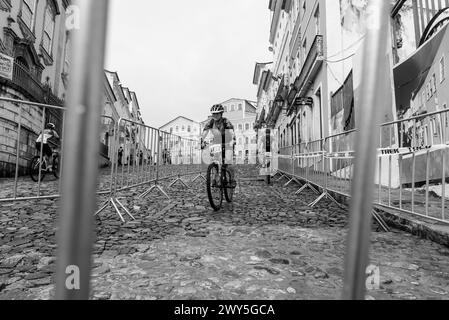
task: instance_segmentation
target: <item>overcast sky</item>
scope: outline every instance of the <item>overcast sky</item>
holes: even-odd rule
[[[255,62],[268,62],[273,60],[268,48],[269,44],[270,13],[268,9],[268,0],[126,0],[111,0],[106,69],[118,72],[122,85],[136,92],[146,124],[158,127],[180,115],[199,121],[205,120],[212,105],[234,97],[255,100],[256,88],[252,83]]]

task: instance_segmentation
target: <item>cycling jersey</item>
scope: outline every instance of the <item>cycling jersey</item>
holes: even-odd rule
[[[222,118],[219,120],[211,119],[206,125],[204,129],[205,130],[217,129],[218,130],[223,134],[225,131],[226,130],[234,130],[234,127],[230,121],[226,118]]]
[[[36,141],[37,143],[41,143],[48,144],[48,140],[52,138],[53,137],[59,138],[58,134],[53,130],[48,129],[44,129],[43,134],[39,135],[38,139]]]

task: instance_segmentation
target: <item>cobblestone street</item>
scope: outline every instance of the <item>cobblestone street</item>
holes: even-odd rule
[[[132,194],[122,194],[123,201],[137,220],[123,224],[110,208],[96,218],[96,238],[94,248],[94,264],[92,276],[92,299],[280,299],[285,300],[308,299],[340,299],[343,283],[345,247],[349,213],[329,201],[320,202],[313,210],[306,206],[317,197],[310,189],[298,196],[293,195],[298,186],[292,184],[284,188],[285,181],[269,186],[258,180],[257,170],[252,166],[239,166],[238,177],[242,179],[235,195],[235,203],[216,213],[209,206],[204,181],[190,182],[191,177],[183,179],[192,187],[187,189],[179,184],[169,189],[168,181],[161,184],[173,199],[169,200],[156,192],[139,201],[137,197],[146,188],[134,189]],[[0,204],[0,299],[49,299],[53,297],[56,247],[57,218],[56,213],[57,200],[34,201]],[[387,233],[378,230],[377,225],[373,225],[371,263],[380,268],[380,289],[367,292],[367,299],[449,299],[449,249],[434,243],[397,230]],[[99,198],[99,203],[107,199]]]

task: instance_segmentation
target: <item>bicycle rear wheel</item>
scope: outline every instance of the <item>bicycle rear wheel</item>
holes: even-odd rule
[[[231,179],[232,176],[231,175],[230,171],[226,170],[225,169],[224,186],[225,184],[224,192],[226,200],[229,203],[233,202],[233,197],[235,189],[230,187]]]
[[[30,170],[30,175],[31,179],[35,182],[38,182],[39,180],[39,169],[41,166],[41,180],[39,181],[43,181],[45,177],[46,169],[45,165],[41,161],[40,157],[39,156],[35,156],[30,163],[29,172]]]
[[[207,172],[207,192],[209,201],[212,208],[216,211],[220,210],[222,205],[223,197],[223,190],[221,184],[219,168],[217,164],[213,163],[214,164],[209,165]]]

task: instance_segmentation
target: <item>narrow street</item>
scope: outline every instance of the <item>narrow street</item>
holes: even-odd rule
[[[147,300],[174,299],[277,299],[287,300],[310,299],[336,299],[342,295],[346,236],[348,228],[348,212],[327,201],[320,202],[313,210],[306,205],[316,198],[312,191],[307,191],[295,197],[296,185],[284,186],[285,180],[270,186],[259,180],[258,171],[254,166],[239,166],[238,175],[241,180],[235,195],[235,203],[216,213],[211,210],[207,199],[205,183],[200,180],[192,184],[189,177],[184,179],[191,187],[187,189],[179,184],[168,189],[169,180],[161,184],[173,199],[168,200],[158,193],[153,193],[143,200],[137,200],[137,196],[146,188],[134,189],[132,194],[121,194],[124,203],[137,219],[123,224],[110,208],[96,218],[96,235],[91,298],[96,299],[143,299]],[[53,297],[56,253],[57,200],[34,201],[0,204],[0,299],[49,299]],[[367,291],[367,299],[449,299],[449,249],[434,243],[397,230],[387,233],[379,231],[376,224],[372,226],[371,264],[380,268],[380,288]]]

